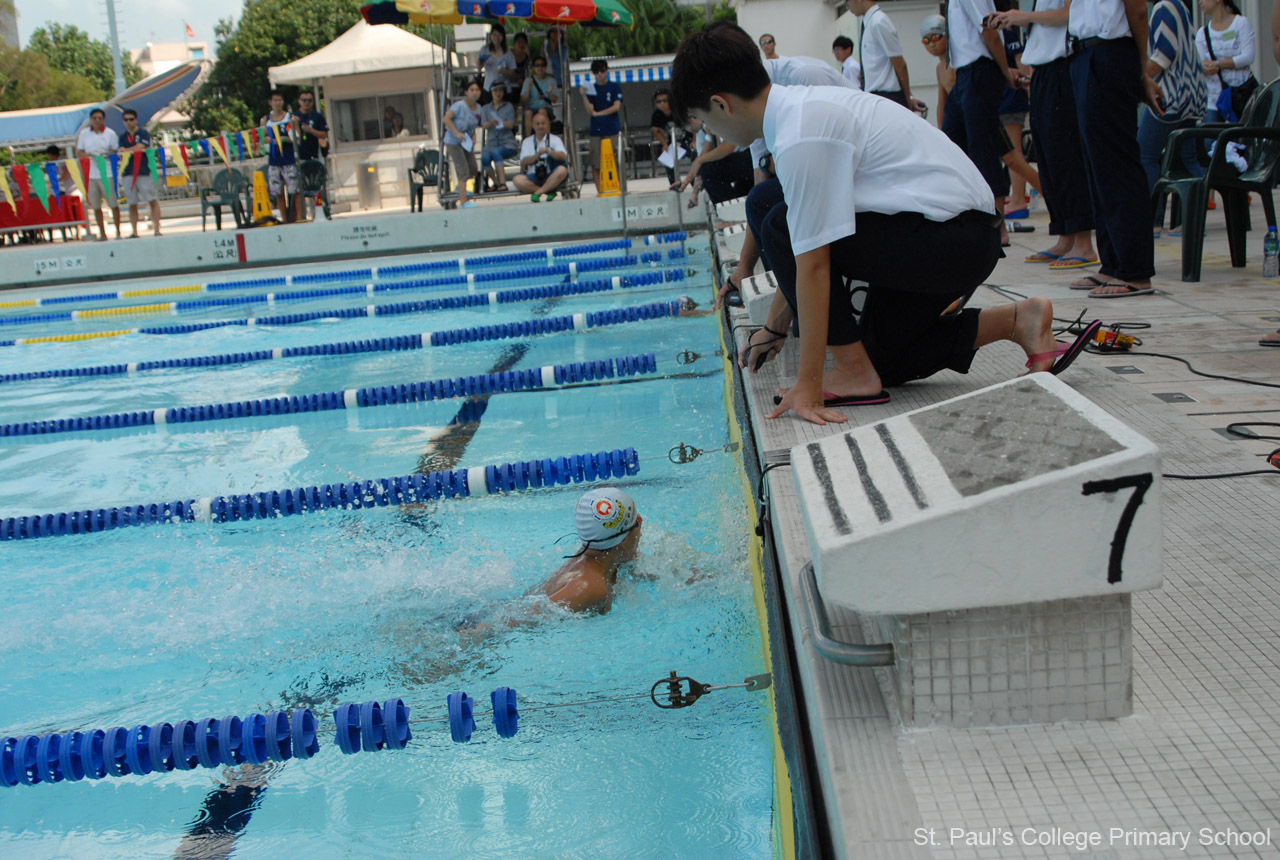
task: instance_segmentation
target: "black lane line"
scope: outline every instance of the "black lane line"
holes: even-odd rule
[[[928,503],[914,476],[910,465],[902,454],[886,425],[882,423],[874,426],[918,508],[922,510],[928,508]]]
[[[865,493],[872,506],[874,512],[881,523],[889,522],[893,516],[883,495],[875,484],[869,473],[865,459],[856,441],[851,434],[845,434],[845,440],[858,473]]]
[[[851,528],[847,517],[836,496],[830,472],[825,458],[817,442],[807,444],[806,449],[809,454],[817,479],[822,487],[824,498],[838,532],[842,535],[850,534]]]

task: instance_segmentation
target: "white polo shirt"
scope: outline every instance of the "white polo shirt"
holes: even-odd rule
[[[889,16],[876,4],[866,12],[862,20],[861,51],[866,90],[872,92],[896,92],[902,89],[891,60],[902,55],[902,50],[896,29]]]
[[[775,85],[769,90],[764,119],[764,138],[775,159],[776,169],[788,207],[787,218],[796,256],[856,233],[856,212],[896,213],[914,212],[941,223],[972,209],[996,214],[990,188],[966,154],[926,120],[885,99],[866,93],[828,87],[788,87]]]
[[[982,58],[994,59],[984,41],[982,24],[983,18],[996,11],[993,0],[949,0],[947,4],[947,32],[950,64],[957,69],[967,66]]]
[[[97,133],[93,132],[91,127],[85,127],[78,133],[75,148],[79,151],[91,157],[90,162],[89,179],[100,179],[97,161],[91,156],[107,155],[118,150],[118,135],[107,127]]]
[[[852,52],[842,63],[842,76],[854,89],[862,89],[861,76],[862,70],[858,60]]]
[[[1030,66],[1045,65],[1066,56],[1067,25],[1051,26],[1037,23],[1031,25],[1022,58],[1023,63]],[[1065,0],[1036,0],[1034,10],[1038,12],[1051,11],[1063,8],[1066,4]]]
[[[802,56],[793,56],[764,61],[764,67],[772,82],[785,86],[828,86],[841,87],[857,90],[862,89],[856,79],[851,82],[841,72],[837,72],[829,63],[814,58]],[[762,138],[753,142],[750,147],[753,168],[759,167],[760,159],[770,151]]]
[[[535,155],[538,149],[545,146],[554,152],[568,154],[561,137],[549,133],[546,137],[539,139],[532,133],[523,139],[520,149],[520,159],[522,163],[524,159]]]
[[[1106,39],[1116,39],[1132,36],[1126,16],[1123,0],[1073,0],[1071,5],[1068,28],[1071,35],[1081,39],[1095,37]],[[1141,47],[1145,54],[1147,46]]]

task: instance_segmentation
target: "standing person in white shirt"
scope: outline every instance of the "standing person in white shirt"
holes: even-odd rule
[[[841,66],[842,75],[854,89],[862,89],[862,69],[858,60],[854,55],[854,45],[850,38],[842,35],[837,37],[833,42],[832,47],[833,56]]]
[[[520,154],[520,167],[523,172],[513,177],[513,182],[519,191],[531,194],[531,202],[552,201],[556,196],[556,190],[567,176],[567,151],[561,138],[550,133],[550,119],[546,108],[541,108],[533,114],[533,132],[522,140]]]
[[[794,321],[799,323],[799,371],[795,385],[780,396],[772,419],[794,410],[800,418],[819,424],[848,420],[832,407],[887,402],[883,387],[923,378],[945,368],[966,372],[980,346],[1010,338],[1025,350],[1031,371],[1061,371],[1082,351],[1082,342],[1059,348],[1053,336],[1050,301],[1038,297],[994,308],[943,315],[948,306],[970,294],[990,274],[1001,254],[995,209],[986,183],[965,154],[925,120],[869,94],[828,87],[786,87],[771,83],[748,36],[737,26],[720,21],[684,39],[673,62],[672,100],[678,117],[694,116],[731,142],[744,144],[763,136],[774,157],[785,200],[767,216],[762,233],[780,287],[763,328],[752,335],[739,360],[755,369],[780,349]],[[844,277],[869,282],[862,316],[855,318]],[[835,368],[823,370],[828,348]]]
[[[76,157],[90,157],[90,167],[87,179],[88,205],[95,213],[98,227],[97,241],[108,240],[101,205],[105,199],[112,211],[117,240],[121,237],[121,219],[118,200],[114,192],[110,178],[101,176],[95,156],[107,155],[118,150],[118,135],[105,127],[105,112],[100,108],[94,108],[90,115],[90,125],[79,132],[76,143]]]
[[[1083,156],[1088,178],[1100,261],[1099,284],[1088,293],[1095,299],[1154,294],[1150,279],[1154,273],[1154,247],[1151,228],[1151,202],[1137,138],[1138,106],[1144,101],[1157,116],[1163,113],[1158,86],[1144,68],[1148,40],[1146,0],[1072,0],[1069,6],[1068,41],[1069,66]]]
[[[1036,0],[1034,11],[1011,10],[998,14],[996,22],[1000,27],[1013,26],[1030,28],[1022,60],[1033,69],[1030,85],[1030,123],[1044,200],[1050,215],[1049,234],[1058,238],[1051,248],[1026,256],[1026,263],[1047,263],[1054,270],[1073,268],[1097,263],[1092,241],[1094,218],[1081,146],[1066,45],[1068,14],[1067,0]]]
[[[926,110],[924,103],[914,98],[911,93],[908,68],[904,59],[898,33],[889,17],[875,0],[850,0],[849,10],[861,18],[859,61],[862,65],[863,87],[866,91],[889,99],[918,112]]]
[[[1208,87],[1205,122],[1229,122],[1217,104],[1224,89],[1248,86],[1253,76],[1250,67],[1255,58],[1256,44],[1255,33],[1248,19],[1242,15],[1234,0],[1199,0],[1199,5],[1209,22],[1196,33],[1196,45]],[[1258,85],[1255,78],[1250,91]]]
[[[941,121],[944,133],[967,153],[987,182],[992,192],[997,212],[1003,212],[1010,185],[1009,177],[1001,158],[1006,150],[998,113],[1005,85],[1018,86],[1017,71],[1009,68],[1002,38],[998,31],[986,26],[996,11],[993,0],[947,0],[946,13],[949,64],[956,72],[956,83],[947,99],[947,109]],[[1002,244],[1008,244],[1003,219],[1001,225]]]

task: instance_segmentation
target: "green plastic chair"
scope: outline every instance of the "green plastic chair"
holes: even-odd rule
[[[425,186],[438,186],[439,181],[440,151],[436,149],[430,149],[420,148],[415,154],[413,166],[408,169],[409,193],[411,211],[419,211],[423,211],[423,199]]]
[[[1193,282],[1200,281],[1207,206],[1212,192],[1217,191],[1223,200],[1232,266],[1238,268],[1246,266],[1246,240],[1249,229],[1248,195],[1255,192],[1261,196],[1268,225],[1276,225],[1276,217],[1272,189],[1280,172],[1280,78],[1259,89],[1245,107],[1240,125],[1213,125],[1175,131],[1170,137],[1165,149],[1161,175],[1152,195],[1173,194],[1180,203],[1184,221],[1182,225],[1182,281]],[[1228,142],[1243,144],[1248,168],[1241,173],[1226,160]],[[1182,159],[1182,151],[1186,140],[1194,141],[1196,159],[1204,174],[1198,177]],[[1207,154],[1212,144],[1213,155]]]
[[[235,170],[227,168],[214,173],[211,186],[202,189],[200,194],[202,231],[206,229],[207,210],[213,208],[216,230],[222,230],[221,206],[229,206],[237,228],[243,227],[246,222],[246,211],[244,201],[247,183],[242,174]]]

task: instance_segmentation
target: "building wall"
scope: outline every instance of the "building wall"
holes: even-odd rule
[[[819,0],[745,0],[737,8],[739,25],[756,40],[764,33],[770,33],[775,37],[777,53],[781,55],[804,55],[833,61],[830,48],[832,39],[836,36],[836,7]]]

